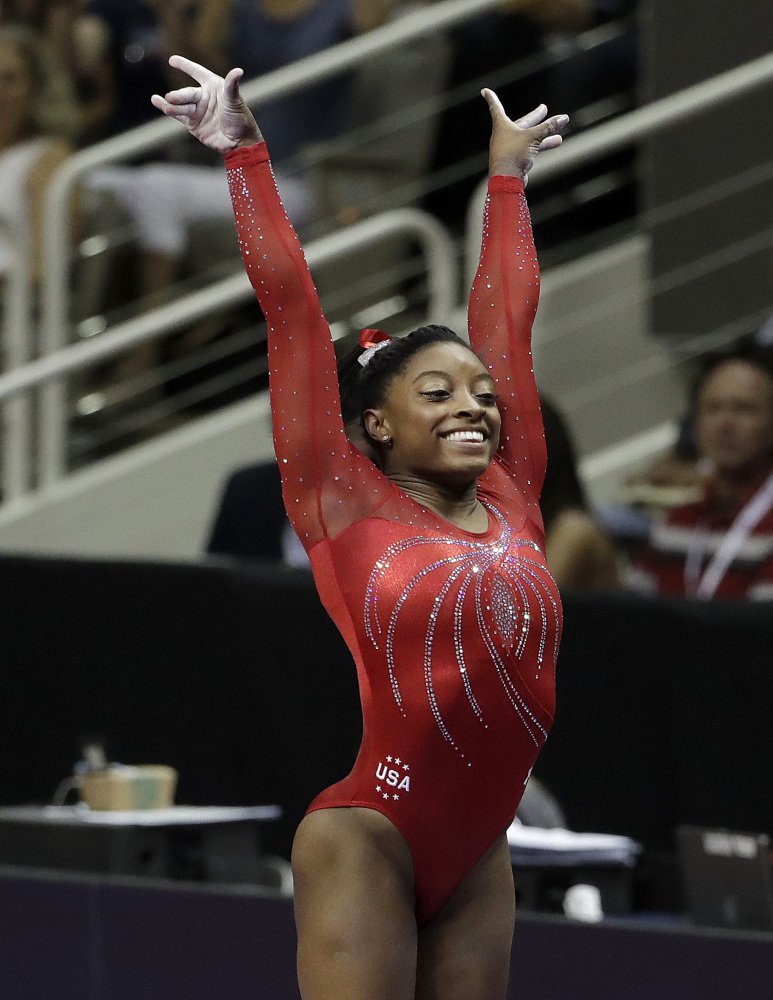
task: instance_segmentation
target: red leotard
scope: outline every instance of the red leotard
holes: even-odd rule
[[[538,298],[539,276],[525,196],[520,179],[500,176],[490,179],[481,260],[471,294],[469,314],[470,341],[496,379],[502,423],[500,450],[479,484],[478,496],[488,512],[489,528],[482,535],[464,531],[417,503],[389,480],[347,440],[341,417],[334,351],[328,327],[297,238],[278,199],[264,143],[227,155],[228,176],[244,264],[268,322],[270,381],[275,443],[288,516],[308,552],[321,600],[346,641],[357,666],[363,715],[363,741],[351,774],[316,797],[309,809],[356,806],[375,809],[389,818],[405,838],[413,857],[417,921],[427,922],[512,821],[526,781],[553,719],[554,671],[561,626],[560,597],[545,564],[543,530],[538,501],[545,468],[544,438],[531,362],[530,332]]]

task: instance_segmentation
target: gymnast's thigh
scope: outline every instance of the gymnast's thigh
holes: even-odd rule
[[[506,1000],[515,913],[515,895],[509,849],[504,834],[495,843],[476,866],[463,880],[442,908],[419,932],[417,959],[417,985],[415,1000]]]
[[[318,809],[305,817],[296,834],[292,859],[295,884],[295,914],[298,933],[298,976],[303,1000],[315,1000],[334,996],[339,1000],[414,1000],[417,938],[411,854],[402,836],[387,818],[374,810],[352,807]]]

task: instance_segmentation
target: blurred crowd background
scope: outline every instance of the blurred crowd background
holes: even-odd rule
[[[0,674],[0,786],[2,803],[46,802],[91,733],[103,735],[115,760],[171,762],[180,772],[179,801],[193,804],[277,802],[285,816],[266,837],[269,851],[286,858],[294,829],[312,796],[348,769],[360,739],[360,705],[348,653],[319,605],[302,548],[285,517],[271,442],[265,324],[242,270],[222,163],[151,107],[150,96],[183,83],[167,62],[181,52],[221,72],[238,63],[246,70],[243,91],[267,138],[283,200],[303,242],[337,347],[345,351],[363,327],[400,335],[431,319],[464,332],[466,294],[479,254],[489,117],[479,89],[493,87],[514,117],[541,103],[572,116],[568,141],[530,174],[528,196],[543,275],[533,345],[549,458],[542,500],[548,562],[563,592],[566,624],[558,668],[559,715],[535,774],[571,829],[626,833],[643,846],[630,909],[682,912],[674,833],[684,823],[773,832],[773,805],[766,791],[771,762],[773,543],[773,95],[773,7],[768,0],[742,0],[718,12],[700,0],[129,0],[0,0],[0,597],[3,668]]]
[[[112,329],[180,304],[183,309],[165,330],[83,365],[67,378],[60,413],[65,468],[70,474],[154,441],[266,390],[265,346],[254,302],[227,302],[185,318],[186,302],[239,269],[224,173],[217,159],[161,122],[149,99],[183,82],[166,61],[178,51],[221,72],[240,64],[248,81],[266,79],[274,72],[444,4],[369,0],[3,0],[0,7],[0,274],[5,320],[4,372],[46,355],[53,345],[92,344]],[[690,596],[771,597],[773,516],[762,495],[755,521],[722,557],[712,594],[700,593],[701,580],[725,537],[770,475],[773,440],[770,159],[740,165],[733,190],[745,200],[734,231],[714,248],[714,234],[737,216],[714,176],[700,177],[701,137],[685,149],[667,133],[646,146],[619,145],[530,190],[530,201],[549,301],[535,347],[545,412],[550,467],[543,502],[551,564],[562,587],[598,589],[636,588]],[[572,135],[593,131],[648,102],[735,64],[695,55],[693,71],[685,71],[664,42],[660,4],[627,0],[501,0],[444,30],[422,35],[303,86],[254,102],[289,213],[307,246],[391,208],[408,206],[428,213],[444,226],[464,273],[469,272],[477,192],[485,170],[488,118],[479,87],[492,86],[514,116],[541,102],[572,115]],[[413,239],[403,235],[314,268],[326,311],[342,345],[363,326],[383,325],[393,333],[409,329],[426,307],[430,283]],[[256,451],[255,462],[220,477],[200,547],[211,555],[304,564],[283,517],[276,469]],[[621,462],[613,489],[589,485],[583,460],[621,442],[612,429],[620,422],[631,440],[668,420],[672,431],[633,468]],[[638,321],[624,301],[634,271],[575,278],[583,263],[605,253],[635,261],[643,231],[649,242],[647,302],[635,297]],[[65,198],[67,260],[47,252],[51,185],[62,167],[95,150],[94,166],[80,169]],[[581,335],[556,343],[567,370],[550,379],[552,329],[563,313],[585,314],[579,326],[605,329],[608,340],[587,352]],[[30,467],[2,490],[7,503],[35,492],[45,474]],[[671,260],[672,226],[689,233],[704,255]],[[66,282],[67,305],[51,318],[52,260]],[[22,273],[26,293],[23,337],[12,304],[12,278]],[[737,305],[725,315],[708,301],[700,281]],[[608,361],[607,388],[596,397],[588,388]],[[607,299],[619,302],[619,314],[594,321]],[[716,216],[697,218],[695,199],[716,206]],[[713,273],[712,254],[730,262],[730,275]],[[743,228],[745,211],[761,220],[751,237]],[[46,445],[26,441],[33,465]],[[1,456],[7,470],[14,461],[9,438]],[[539,344],[547,329],[544,385]],[[637,364],[650,381],[630,383]],[[164,141],[141,142],[156,127]],[[689,29],[689,10],[673,33]],[[20,419],[34,422],[37,402]],[[732,186],[732,169],[718,175]]]

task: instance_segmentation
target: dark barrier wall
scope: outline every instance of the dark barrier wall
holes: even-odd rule
[[[169,762],[180,771],[177,801],[192,804],[282,803],[287,815],[274,832],[266,828],[267,847],[288,856],[291,835],[313,795],[350,769],[360,738],[359,703],[348,651],[324,612],[307,573],[190,566],[19,559],[0,559],[0,635],[2,639],[0,682],[0,798],[6,803],[47,801],[78,755],[80,734],[103,734],[111,759],[131,763]]]
[[[281,803],[287,818],[267,835],[267,847],[287,856],[293,829],[316,792],[348,771],[358,746],[360,723],[354,672],[347,650],[321,608],[307,573],[215,566],[114,563],[0,558],[0,801],[6,804],[48,800],[77,757],[80,734],[104,734],[111,758],[131,763],[167,762],[180,770],[179,801],[195,804]],[[671,603],[627,597],[565,595],[566,626],[559,666],[558,713],[554,730],[535,771],[555,791],[575,829],[627,833],[654,847],[669,847],[677,822],[693,822],[773,832],[773,722],[773,607]]]
[[[628,833],[650,846],[669,846],[677,822],[773,832],[773,797],[770,793],[770,776],[773,771],[773,605],[674,602],[610,596],[604,598],[575,595],[565,597],[566,627],[559,662],[558,711],[553,731],[539,762],[539,775],[558,793],[573,828]]]
[[[294,973],[295,934],[289,901],[261,899],[250,893],[119,884],[93,879],[37,878],[0,869],[0,989],[5,1000],[181,1000],[299,1000]],[[554,1000],[734,1000],[768,996],[773,975],[773,943],[769,935],[703,933],[639,924],[584,925],[524,913],[519,919],[512,956],[509,998]]]

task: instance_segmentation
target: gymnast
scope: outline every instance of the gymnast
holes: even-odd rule
[[[358,347],[337,367],[330,333],[300,245],[278,197],[263,136],[239,94],[240,68],[223,78],[178,55],[169,62],[192,77],[195,84],[151,99],[157,109],[184,124],[205,146],[224,155],[243,262],[267,320],[273,435],[288,516],[309,557],[320,598],[348,645],[358,672],[363,716],[363,740],[352,773],[316,797],[299,827],[293,846],[299,982],[302,1000],[505,1000],[515,913],[515,896],[506,833],[553,718],[555,664],[561,629],[560,597],[546,566],[539,499],[546,461],[542,422],[532,367],[530,336],[538,301],[539,274],[524,186],[538,152],[559,146],[567,116],[548,117],[545,105],[513,122],[491,89],[482,91],[491,115],[490,174],[481,257],[469,300],[469,345],[446,327],[429,325],[400,338],[363,330]]]

